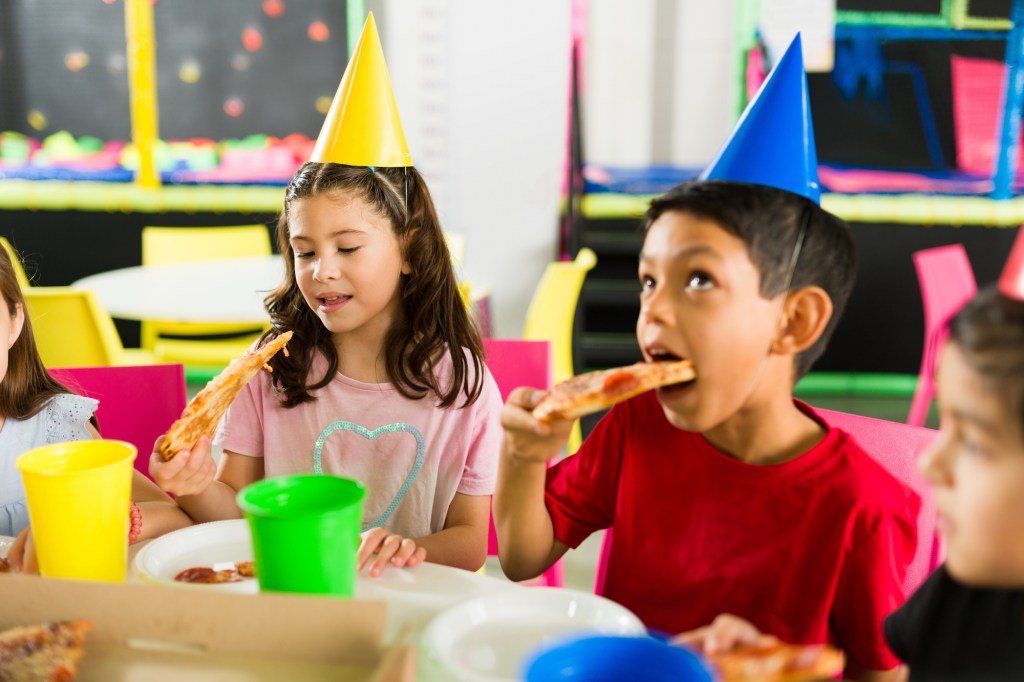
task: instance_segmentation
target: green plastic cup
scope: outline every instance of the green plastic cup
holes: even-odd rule
[[[356,561],[361,529],[363,502],[367,489],[358,481],[330,475],[302,474],[265,479],[246,487],[237,494],[237,501],[249,522],[252,538],[256,574],[261,590],[353,597],[357,568]]]

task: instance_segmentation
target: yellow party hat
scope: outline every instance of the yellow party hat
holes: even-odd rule
[[[405,167],[413,165],[400,120],[372,11],[368,16],[360,37],[345,71],[312,153],[310,161],[335,163],[360,166]]]

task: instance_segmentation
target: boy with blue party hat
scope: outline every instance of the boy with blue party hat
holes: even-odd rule
[[[647,362],[684,358],[692,361],[697,380],[643,394],[612,407],[575,456],[545,468],[565,443],[571,422],[539,423],[530,412],[546,393],[522,387],[510,396],[502,419],[506,430],[494,508],[502,567],[515,580],[537,575],[596,530],[608,529],[596,591],[632,609],[650,628],[674,634],[707,625],[721,612],[735,613],[791,643],[834,643],[846,652],[850,679],[885,679],[898,662],[882,638],[881,620],[904,600],[906,571],[916,547],[917,496],[887,473],[849,437],[791,396],[793,387],[824,349],[852,287],[856,267],[852,239],[844,222],[821,209],[805,75],[797,37],[750,104],[732,136],[701,179],[678,186],[650,203],[638,273],[642,291],[636,338]]]

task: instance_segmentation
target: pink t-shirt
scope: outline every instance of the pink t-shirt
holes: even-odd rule
[[[366,384],[337,374],[327,386],[312,393],[317,399],[292,408],[283,408],[273,390],[270,372],[259,372],[232,403],[215,433],[214,444],[244,456],[263,457],[266,477],[298,473],[329,473],[359,480],[368,487],[363,516],[363,529],[380,526],[407,537],[422,537],[442,530],[455,493],[489,496],[493,492],[502,433],[500,418],[502,403],[495,381],[487,369],[479,399],[464,409],[462,396],[452,408],[440,409],[431,398],[410,401],[389,384]],[[451,358],[446,354],[435,370],[443,386],[448,385],[452,371]],[[321,356],[314,364],[312,377],[322,376],[326,362]]]

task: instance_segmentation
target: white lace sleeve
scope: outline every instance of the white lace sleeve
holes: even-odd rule
[[[47,443],[82,440],[86,440],[92,437],[86,427],[87,422],[96,410],[99,404],[97,400],[72,394],[62,394],[53,398],[44,409],[45,413]]]

